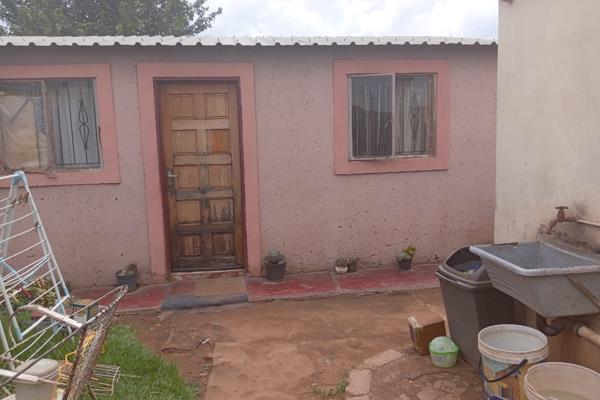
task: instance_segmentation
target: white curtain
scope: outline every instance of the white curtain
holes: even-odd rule
[[[432,154],[434,142],[435,122],[435,109],[434,78],[430,75],[396,75],[396,155],[419,155]]]
[[[361,158],[392,156],[392,116],[393,76],[388,76],[367,76],[351,78],[351,112],[352,148],[354,157]]]
[[[44,170],[49,168],[49,143],[45,128],[45,121],[40,87],[32,83],[22,84],[0,84],[0,163],[4,169],[13,170],[19,169],[32,170]]]

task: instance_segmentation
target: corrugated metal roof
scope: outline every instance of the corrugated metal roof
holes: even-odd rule
[[[55,37],[43,36],[0,36],[0,47],[9,46],[38,46],[42,47],[51,46],[119,46],[327,46],[338,45],[342,46],[355,45],[359,46],[366,45],[376,46],[391,45],[495,45],[496,41],[492,39],[462,38],[454,37],[415,37],[399,36],[357,37],[346,36],[334,37],[323,36],[309,37],[223,37],[199,36],[176,37],[172,36],[59,36]]]

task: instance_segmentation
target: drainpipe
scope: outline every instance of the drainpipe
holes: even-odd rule
[[[600,347],[600,333],[579,322],[574,322],[565,318],[559,318],[555,319],[549,324],[543,316],[536,314],[536,326],[541,332],[550,337],[557,336],[567,328],[573,331],[577,336],[586,340],[595,346]]]
[[[536,314],[536,328],[547,336],[551,337],[556,336],[563,332],[567,326],[568,321],[564,319],[560,318],[554,319],[549,325],[545,317],[541,316],[540,314]]]

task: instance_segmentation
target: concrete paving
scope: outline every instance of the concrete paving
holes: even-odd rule
[[[481,384],[476,373],[465,364],[446,370],[435,368],[429,358],[418,355],[411,348],[407,319],[411,314],[426,311],[444,313],[439,288],[399,293],[362,296],[343,296],[295,301],[284,300],[253,303],[212,310],[193,310],[120,316],[118,322],[133,325],[142,341],[158,352],[171,348],[162,354],[177,364],[182,374],[203,387],[203,400],[313,400],[317,399],[388,400],[473,400],[482,398]],[[193,350],[172,351],[173,343],[204,342],[204,338],[210,339],[206,345],[192,345]],[[212,372],[208,375],[202,374],[202,364],[212,359]],[[348,382],[345,393],[336,389]],[[322,396],[330,391],[337,392],[335,397]]]

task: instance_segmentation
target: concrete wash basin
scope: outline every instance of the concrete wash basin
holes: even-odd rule
[[[480,257],[494,287],[525,304],[544,317],[571,316],[600,313],[600,257],[575,251],[541,240],[540,241],[493,245],[475,245],[470,247],[471,251]]]

